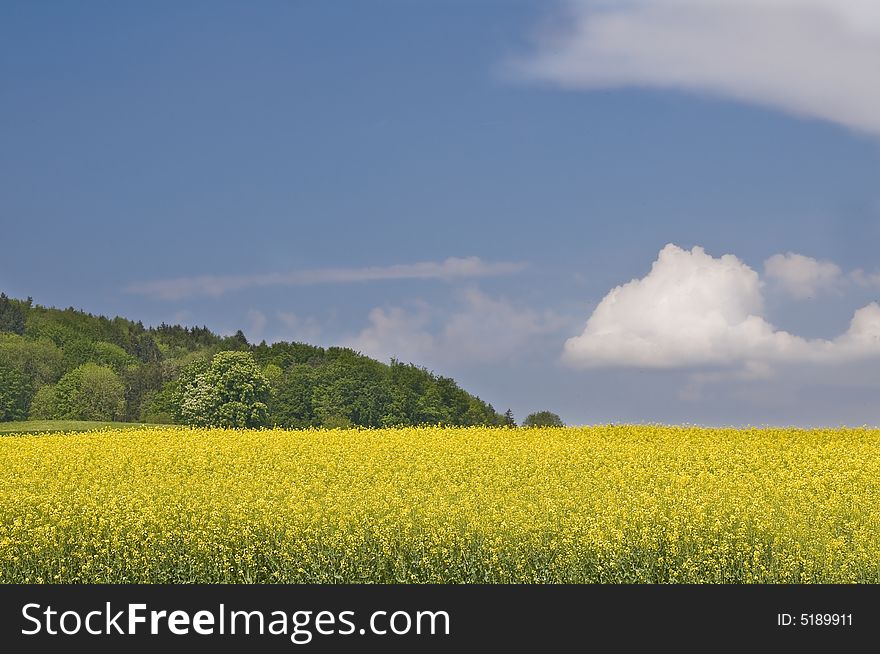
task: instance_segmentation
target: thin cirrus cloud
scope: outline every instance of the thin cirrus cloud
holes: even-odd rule
[[[576,368],[631,367],[663,369],[715,367],[739,369],[744,376],[766,376],[776,364],[806,363],[828,365],[880,357],[880,305],[872,302],[856,311],[846,332],[833,339],[807,339],[776,328],[764,316],[763,282],[757,273],[734,255],[727,254],[717,258],[696,247],[689,251],[670,243],[662,249],[647,275],[612,289],[596,307],[580,335],[566,340],[562,361]]]
[[[305,270],[291,273],[275,273],[244,275],[207,275],[131,283],[126,289],[130,293],[148,296],[162,300],[177,300],[199,296],[218,297],[228,293],[254,288],[278,286],[302,286],[322,284],[340,284],[395,280],[439,280],[450,281],[513,274],[525,269],[526,264],[519,262],[488,262],[476,257],[451,257],[442,261],[355,268],[332,268]]]
[[[874,83],[880,66],[880,4],[872,0],[633,0],[622,2],[583,0],[564,3],[563,20],[537,34],[535,52],[513,63],[514,73],[527,79],[545,81],[567,88],[659,87],[701,92],[778,109],[799,116],[821,119],[880,136],[880,85]]]

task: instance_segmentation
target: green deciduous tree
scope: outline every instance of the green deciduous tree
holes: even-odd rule
[[[273,398],[272,419],[280,426],[295,428],[303,428],[318,425],[313,400],[313,393],[316,385],[318,374],[315,368],[306,364],[298,364],[291,367],[280,382],[277,392]]]
[[[263,375],[265,376],[270,385],[273,390],[277,389],[280,385],[283,378],[283,371],[281,367],[273,363],[269,363],[262,368]]]
[[[125,387],[125,394],[126,404],[124,421],[132,422],[140,420],[144,411],[144,406],[148,399],[153,396],[163,385],[166,380],[164,376],[164,368],[161,362],[154,362],[138,365],[130,365],[121,371],[120,375]]]
[[[113,368],[116,372],[121,372],[130,366],[136,364],[138,360],[119,346],[115,344],[107,342],[96,342],[93,347],[92,355],[90,361]]]
[[[55,387],[56,418],[63,419],[110,421],[121,419],[125,408],[125,388],[117,373],[111,368],[87,362],[64,375]]]
[[[20,420],[26,418],[29,398],[29,388],[24,376],[19,370],[0,361],[0,421]]]
[[[257,366],[250,352],[220,352],[213,357],[209,368],[182,387],[180,413],[186,423],[199,426],[246,427],[257,427],[268,425],[268,404],[270,400],[270,389],[269,382]]]
[[[190,353],[179,359],[161,362],[161,371],[163,382],[159,390],[150,389],[146,390],[141,401],[141,421],[154,423],[177,423],[184,422],[181,412],[185,390],[195,383],[195,378],[206,372],[210,366],[210,358],[201,353]]]
[[[43,420],[50,420],[56,418],[57,410],[57,403],[55,389],[55,385],[47,385],[38,389],[31,402],[29,413],[30,419]]]
[[[523,423],[523,427],[562,427],[565,425],[559,415],[549,411],[540,411],[528,415]]]
[[[34,389],[45,384],[54,383],[61,376],[63,355],[60,349],[51,341],[47,339],[32,340],[10,333],[2,333],[0,337],[0,361],[7,365],[18,369],[24,376],[28,384]]]

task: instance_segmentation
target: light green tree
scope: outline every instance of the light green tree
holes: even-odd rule
[[[34,396],[30,406],[29,415],[30,419],[43,420],[50,420],[55,418],[57,413],[57,404],[54,384],[40,387]]]
[[[64,375],[55,387],[55,417],[61,419],[109,421],[120,419],[125,409],[125,388],[117,373],[111,368],[87,362]]]
[[[245,428],[264,426],[268,424],[268,403],[270,399],[270,384],[256,364],[250,352],[226,351],[214,356],[207,370],[197,375],[181,389],[180,415],[187,424],[202,426],[234,427]]]
[[[56,382],[62,373],[62,351],[51,341],[47,339],[32,340],[12,333],[0,333],[0,360],[10,367],[17,368],[23,375],[26,381],[34,390],[43,385]]]

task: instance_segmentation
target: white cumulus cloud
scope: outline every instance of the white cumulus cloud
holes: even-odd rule
[[[832,290],[843,281],[843,273],[840,267],[831,261],[821,261],[799,254],[789,252],[785,254],[777,254],[767,259],[764,265],[766,277],[776,282],[781,289],[798,299],[803,299],[815,296],[821,292]]]
[[[631,0],[615,2],[604,0],[567,1],[561,20],[538,35],[536,52],[514,65],[517,72],[526,78],[548,81],[567,88],[662,87],[702,92],[778,109],[800,116],[822,119],[874,134],[880,134],[880,86],[875,82],[880,65],[880,4],[874,0]]]
[[[698,246],[689,251],[671,244],[663,248],[647,275],[611,290],[598,305],[588,320],[582,334],[565,342],[563,361],[574,367],[692,368],[709,366],[736,367],[766,375],[770,364],[777,362],[839,363],[863,358],[880,356],[880,307],[874,302],[856,312],[847,332],[832,340],[803,338],[774,327],[763,315],[762,281],[756,272],[735,256],[729,254],[715,258]]]

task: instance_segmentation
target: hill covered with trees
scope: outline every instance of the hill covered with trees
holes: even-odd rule
[[[35,305],[30,298],[18,301],[0,293],[0,421],[35,419],[93,420],[190,424],[226,424],[242,426],[324,427],[413,425],[420,424],[469,425],[498,425],[512,422],[489,404],[461,389],[455,381],[414,365],[395,361],[385,364],[345,348],[283,342],[250,344],[241,331],[225,338],[205,328],[163,324],[153,328],[119,317],[97,316],[71,308],[62,310]]]

